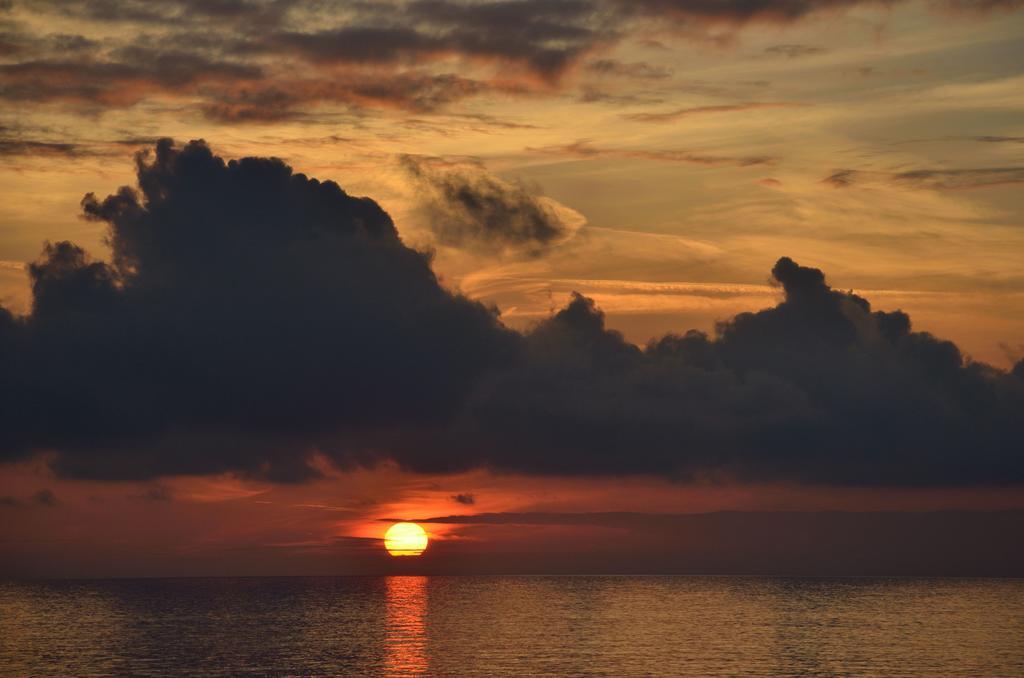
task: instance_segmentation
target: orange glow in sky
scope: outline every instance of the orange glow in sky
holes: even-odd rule
[[[603,562],[612,570],[659,557],[699,570],[723,524],[688,518],[719,513],[791,515],[794,544],[825,524],[799,522],[811,514],[1023,512],[1018,412],[1024,381],[1024,63],[1024,3],[1014,0],[931,0],[705,3],[608,0],[560,2],[0,2],[0,577],[322,574],[454,570],[471,561],[483,571],[507,571],[538,556]],[[235,194],[219,190],[212,204],[175,194],[188,219],[153,227],[175,209],[153,206],[147,221],[131,222],[139,171],[172,183],[153,163],[164,136],[178,149],[202,138],[219,164],[255,155],[332,205],[379,205],[389,238],[366,240],[387,264],[360,266],[313,244],[326,235],[348,257],[347,216],[299,221],[265,234],[225,207]],[[784,281],[769,274],[781,256],[825,273],[830,292],[867,298],[875,315],[852,313],[848,298],[820,325],[786,313],[787,341],[848,324],[863,353],[795,354],[793,367],[741,342],[707,355],[688,330],[715,334],[738,316],[772,309],[787,299]],[[865,394],[875,386],[898,403],[920,396],[924,434],[961,420],[942,409],[964,406],[965,474],[944,475],[931,464],[950,460]],[[538,333],[577,293],[593,300],[597,315]],[[896,478],[871,471],[890,464],[874,440],[899,450],[919,443],[924,451]],[[84,369],[120,346],[133,348],[120,380]],[[74,242],[90,254],[73,267],[41,253],[44,242]],[[876,316],[898,311],[915,335],[892,347]],[[52,270],[57,316],[35,297],[32,271]],[[1013,407],[990,408],[959,384],[978,381]],[[975,451],[973,432],[1007,431],[991,456]],[[481,303],[464,330],[433,307],[459,309]],[[878,431],[862,448],[846,452],[848,433]],[[904,545],[881,519],[876,530],[896,554]],[[840,433],[817,447],[801,441],[834,425]],[[424,306],[389,307],[429,287]],[[837,378],[835,404],[823,406],[820,388]],[[400,602],[424,585],[409,580],[394,592]],[[879,370],[840,369],[850,354]],[[45,377],[17,352],[32,345]],[[958,364],[946,372],[931,368],[952,351]],[[394,614],[416,621],[418,609],[401,604]],[[251,321],[243,342],[222,338]],[[54,407],[35,403],[39,391],[55,394]],[[120,278],[90,277],[116,263]],[[147,11],[85,11],[122,5]],[[664,337],[664,352],[641,355]],[[500,349],[513,334],[522,350]]]

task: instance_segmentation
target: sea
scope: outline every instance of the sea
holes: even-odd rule
[[[0,585],[0,674],[18,676],[219,676],[224,675],[467,676],[1024,676],[1024,579],[815,578],[655,576],[406,576],[400,577],[215,578],[6,582]]]

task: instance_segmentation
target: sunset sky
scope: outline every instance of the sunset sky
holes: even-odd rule
[[[388,559],[379,540],[393,520],[420,521],[433,540],[418,566],[433,572],[578,571],[1022,574],[1024,563],[1024,293],[1024,3],[1019,0],[44,0],[0,1],[0,573],[22,576],[381,573],[414,568]]]

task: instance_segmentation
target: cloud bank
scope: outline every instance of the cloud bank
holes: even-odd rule
[[[372,199],[351,197],[335,184],[308,178],[275,159],[249,158],[225,162],[200,141],[178,148],[166,139],[137,160],[137,188],[125,187],[103,199],[87,194],[82,203],[85,216],[108,224],[111,262],[96,261],[70,242],[50,243],[30,268],[32,312],[22,318],[0,308],[0,458],[9,461],[48,451],[55,471],[66,476],[119,479],[230,472],[294,482],[317,474],[314,453],[342,467],[390,459],[413,471],[444,472],[477,467],[542,474],[657,474],[679,479],[772,480],[834,484],[957,485],[1024,482],[1024,362],[1007,372],[967,360],[953,343],[913,330],[907,314],[873,310],[865,298],[829,287],[822,272],[781,257],[771,272],[785,296],[777,306],[722,321],[713,337],[696,331],[665,336],[639,349],[608,328],[594,302],[577,294],[567,306],[523,335],[503,327],[494,311],[441,287],[426,255],[403,245],[390,218]]]
[[[210,2],[191,0],[14,0],[0,4],[0,52],[7,58],[0,66],[0,99],[16,104],[43,104],[92,115],[96,108],[127,108],[144,101],[175,101],[217,121],[258,123],[302,116],[318,104],[430,112],[467,98],[492,92],[541,95],[570,87],[573,73],[583,72],[632,78],[662,79],[670,74],[641,63],[621,63],[607,57],[612,46],[654,33],[700,42],[729,43],[737,32],[750,25],[787,25],[863,7],[885,9],[911,0],[753,0],[749,1],[685,0],[380,0],[376,2],[324,3],[317,0],[237,0]],[[925,3],[941,19],[1018,10],[1022,0],[931,0]],[[67,17],[89,35],[74,33],[45,34],[32,30],[56,14]],[[815,47],[784,44],[769,48],[771,54],[795,57],[814,53]],[[668,121],[697,111],[680,111],[652,116],[651,121]]]
[[[498,324],[491,310],[440,288],[427,256],[403,246],[388,215],[369,199],[348,197],[337,185],[295,174],[279,160],[252,158],[225,163],[200,142],[177,149],[163,140],[149,159],[138,159],[138,189],[124,188],[102,200],[90,194],[82,201],[85,216],[108,223],[112,263],[96,262],[70,242],[48,244],[30,270],[33,304],[29,318],[0,315],[0,364],[3,375],[0,447],[7,459],[34,449],[62,449],[57,465],[65,474],[107,477],[144,477],[165,473],[202,473],[233,469],[284,479],[310,474],[302,453],[321,433],[433,421],[451,411],[488,363],[505,361],[519,339]]]

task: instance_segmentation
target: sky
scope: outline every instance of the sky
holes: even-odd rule
[[[1014,538],[1024,523],[1024,221],[1024,3],[1014,0],[395,0],[336,2],[317,0],[0,0],[0,555],[0,576],[88,576],[500,572],[654,572],[808,574],[1024,574],[1024,551]],[[381,547],[382,532],[394,520],[418,520],[433,540],[420,559],[389,559]]]

